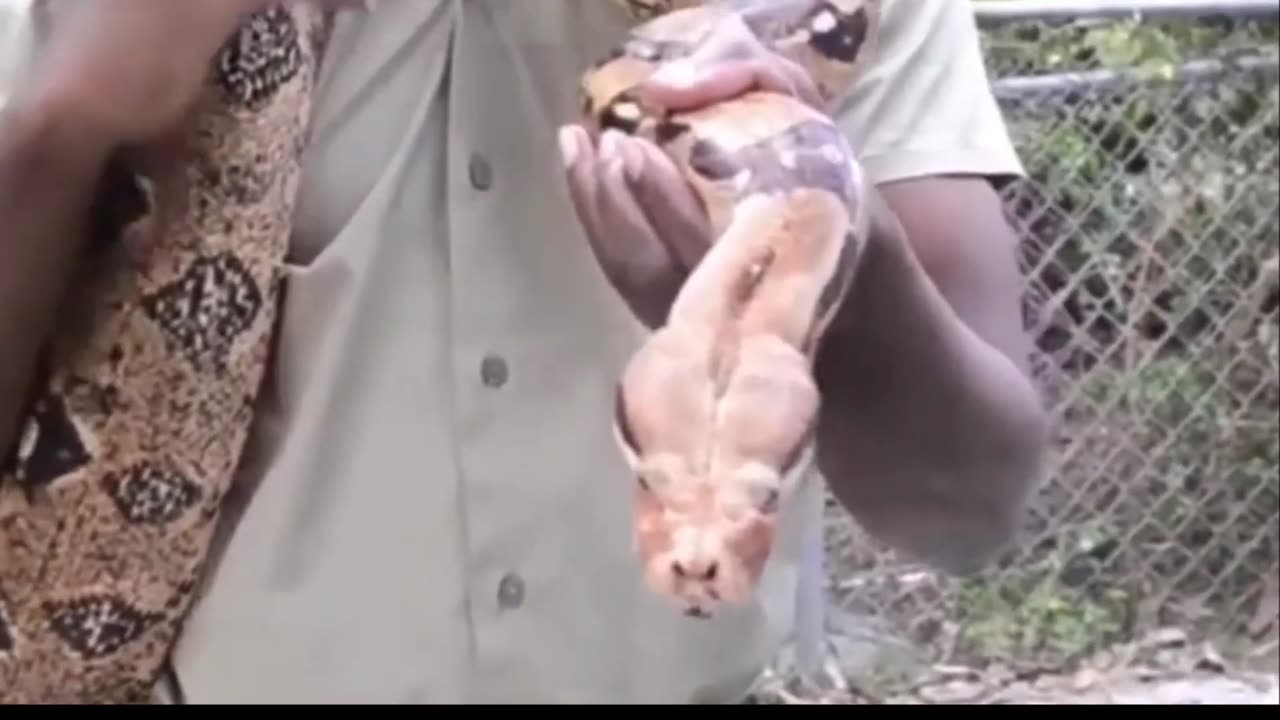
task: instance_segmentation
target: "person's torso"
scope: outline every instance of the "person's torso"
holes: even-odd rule
[[[277,354],[210,576],[174,656],[176,675],[190,702],[528,702],[725,702],[740,697],[793,621],[801,527],[816,521],[822,501],[814,479],[797,499],[756,604],[708,621],[687,618],[643,587],[631,546],[631,478],[610,435],[614,388],[623,364],[644,336],[605,281],[572,214],[560,170],[555,128],[575,118],[577,75],[622,36],[628,22],[616,3],[599,0],[414,0],[381,3],[372,15],[344,19],[329,51],[302,195]]]

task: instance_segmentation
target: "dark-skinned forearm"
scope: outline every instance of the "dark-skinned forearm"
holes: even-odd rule
[[[849,296],[820,359],[818,373],[825,403],[818,433],[819,464],[835,496],[872,533],[947,570],[965,573],[984,563],[1009,539],[1028,491],[1036,482],[1047,428],[1037,393],[1017,359],[1016,342],[1006,337],[984,338],[962,322],[914,257],[901,226],[876,191],[873,232]]]
[[[85,231],[98,177],[107,154],[105,145],[68,126],[66,117],[59,117],[52,106],[17,101],[0,110],[0,456],[11,449],[18,417],[28,396],[39,351],[51,328],[75,260],[84,243]]]

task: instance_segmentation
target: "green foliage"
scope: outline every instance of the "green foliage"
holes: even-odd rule
[[[1273,51],[1280,40],[1280,24],[1255,21],[1237,23],[1227,20],[1204,20],[1199,22],[1165,21],[1134,17],[1130,19],[1094,22],[1085,20],[1057,26],[1028,22],[984,32],[983,40],[987,47],[986,59],[993,74],[1004,78],[1013,74],[1087,70],[1103,68],[1139,71],[1156,78],[1169,78],[1176,67],[1184,62],[1209,57],[1228,57],[1244,52]]]
[[[1004,116],[1029,177],[1003,188],[1011,217],[1024,238],[1022,260],[1028,273],[1027,318],[1037,341],[1036,367],[1057,426],[1049,474],[1017,546],[991,571],[958,584],[892,567],[843,549],[863,572],[841,602],[861,612],[895,616],[915,641],[937,645],[947,662],[1027,667],[1057,664],[1171,624],[1193,636],[1241,635],[1256,614],[1264,581],[1276,571],[1280,542],[1280,319],[1275,275],[1280,225],[1280,95],[1275,75],[1235,69],[1197,80],[1182,72],[1191,61],[1277,55],[1277,23],[1147,19],[1059,24],[1025,23],[982,31],[991,79],[1073,72],[1084,88],[1036,98],[1001,94]]]
[[[965,658],[995,659],[1015,666],[1068,663],[1086,656],[1121,638],[1131,599],[1121,589],[1108,589],[1096,594],[1065,585],[1060,579],[1066,555],[1052,555],[1036,565],[1021,568],[1016,578],[1007,578],[997,585],[975,581],[964,582],[958,593],[958,612],[961,629],[958,636],[958,649]]]
[[[1061,452],[1026,548],[998,572],[962,584],[954,600],[962,654],[1019,665],[1070,659],[1157,624],[1176,623],[1209,632],[1241,632],[1259,583],[1277,564],[1280,492],[1280,385],[1274,284],[1263,270],[1276,256],[1280,226],[1280,94],[1274,76],[1234,71],[1199,82],[1180,77],[1176,71],[1189,61],[1277,54],[1277,23],[1126,20],[1050,26],[1031,22],[985,32],[984,39],[992,78],[1109,69],[1132,74],[1134,81],[1105,89],[1005,103],[1005,116],[1031,179],[1007,188],[1010,210],[1025,234],[1033,317],[1051,295],[1059,317],[1036,339],[1064,377],[1050,399],[1060,420]]]

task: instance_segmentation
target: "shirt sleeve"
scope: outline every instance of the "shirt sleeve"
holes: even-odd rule
[[[4,107],[10,94],[16,86],[19,75],[26,67],[33,40],[32,16],[29,0],[0,0],[0,108]]]
[[[880,183],[936,174],[975,174],[1004,179],[1025,174],[989,82],[973,8],[969,0],[882,0],[882,16],[873,58],[849,93],[837,103],[834,115],[849,138],[871,180]]]

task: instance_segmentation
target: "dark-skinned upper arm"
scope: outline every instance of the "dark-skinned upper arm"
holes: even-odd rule
[[[979,176],[951,175],[918,178],[880,184],[880,194],[901,223],[914,254],[933,283],[962,321],[984,340],[1001,351],[1025,371],[1029,341],[1023,327],[1021,308],[1024,280],[1017,262],[1017,236],[1007,219],[998,193],[988,179]]]
[[[17,421],[36,371],[38,354],[53,326],[57,310],[78,255],[84,245],[98,182],[107,154],[107,145],[67,123],[54,105],[13,103],[0,109],[0,460],[12,447]]]

